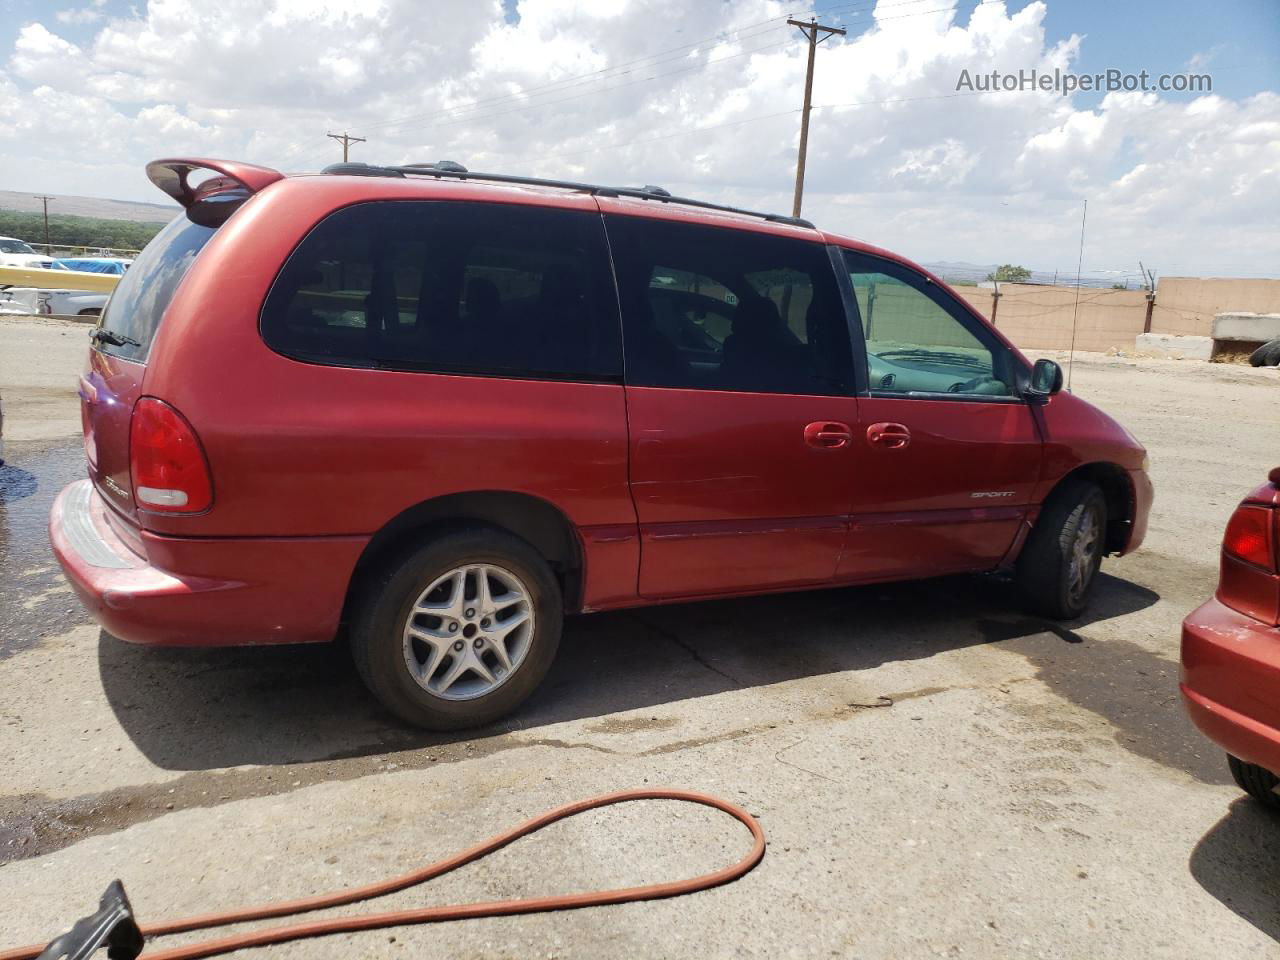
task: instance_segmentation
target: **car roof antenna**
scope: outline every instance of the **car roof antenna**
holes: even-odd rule
[[[1074,352],[1076,337],[1078,311],[1080,295],[1081,271],[1087,213],[1087,199],[1084,199],[1082,210],[1081,229],[1076,282],[1075,300],[1073,309],[1071,338],[1068,359],[1067,382],[1067,390],[1070,391]]]

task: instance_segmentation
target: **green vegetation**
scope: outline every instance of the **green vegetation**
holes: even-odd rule
[[[163,223],[105,219],[51,214],[49,218],[49,238],[52,245],[103,247],[140,250],[163,227]],[[44,242],[44,221],[41,213],[0,210],[0,235],[22,239],[38,249]]]
[[[1031,271],[1024,267],[1010,264],[999,265],[993,273],[989,273],[986,277],[986,281],[992,281],[1016,283],[1028,281],[1031,277]]]

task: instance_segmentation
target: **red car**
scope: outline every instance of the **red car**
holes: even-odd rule
[[[1143,446],[1105,414],[1061,389],[1061,370],[1047,359],[1033,365],[938,279],[894,254],[815,229],[809,222],[677,198],[658,188],[629,189],[471,173],[454,163],[395,167],[342,164],[317,175],[291,176],[243,163],[181,159],[150,163],[149,177],[187,210],[156,237],[121,280],[95,334],[81,388],[89,479],[66,488],[52,509],[51,543],[76,592],[108,631],[135,644],[217,645],[331,641],[345,627],[362,677],[389,709],[414,724],[445,729],[487,722],[514,708],[536,687],[554,657],[564,613],[978,571],[1012,570],[1027,604],[1048,617],[1079,616],[1103,554],[1133,551],[1143,539],[1152,493]]]
[[[1280,469],[1271,470],[1268,481],[1244,498],[1228,523],[1222,546],[1220,581],[1216,595],[1188,616],[1182,625],[1181,690],[1191,718],[1202,732],[1227,751],[1230,769],[1239,786],[1265,804],[1280,809],[1280,669]]]

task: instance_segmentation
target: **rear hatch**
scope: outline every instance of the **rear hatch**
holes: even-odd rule
[[[82,418],[90,477],[105,500],[117,513],[138,524],[138,511],[131,479],[131,426],[136,403],[143,395],[143,383],[150,350],[168,308],[186,274],[215,232],[251,195],[284,177],[278,171],[240,162],[192,158],[154,160],[146,168],[150,181],[185,209],[183,214],[174,219],[147,245],[118,283],[94,332],[88,367],[80,382]]]
[[[88,367],[80,383],[82,421],[90,477],[105,500],[119,512],[135,520],[137,516],[130,478],[130,424],[134,406],[141,393],[148,354],[167,308],[185,274],[217,228],[195,224],[184,213],[171,222],[147,246],[119,282],[104,311],[91,348]]]

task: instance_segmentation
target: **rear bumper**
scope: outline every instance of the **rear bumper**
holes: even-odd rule
[[[64,488],[51,509],[49,531],[52,548],[75,592],[90,613],[109,633],[131,643],[182,646],[219,646],[328,641],[336,634],[351,574],[368,538],[362,537],[295,538],[179,538],[159,536],[143,531],[138,539],[145,556],[139,555],[112,527],[105,504],[87,479]]]
[[[1182,625],[1181,688],[1191,719],[1206,736],[1235,756],[1280,774],[1280,629],[1242,615],[1213,598],[1188,616]]]

